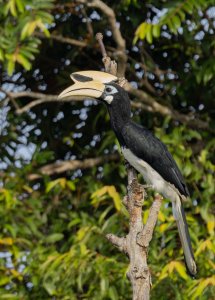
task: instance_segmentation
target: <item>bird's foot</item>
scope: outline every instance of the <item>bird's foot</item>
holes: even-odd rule
[[[144,189],[154,189],[154,186],[149,184],[146,184],[142,185]]]
[[[144,197],[147,197],[147,191],[145,190],[150,189],[154,189],[154,186],[149,184],[145,184],[143,185],[142,185],[144,192]]]

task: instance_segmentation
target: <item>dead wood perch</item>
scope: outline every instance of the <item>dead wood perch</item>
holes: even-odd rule
[[[129,213],[129,233],[124,237],[118,237],[112,234],[107,234],[106,236],[108,240],[122,252],[129,256],[130,263],[127,275],[132,284],[133,294],[133,300],[146,300],[150,299],[151,277],[150,271],[147,262],[149,244],[152,238],[162,200],[162,196],[157,194],[151,207],[148,219],[145,225],[143,224],[142,215],[142,209],[144,198],[144,187],[138,183],[137,174],[133,167],[127,164],[128,182],[127,194],[123,200],[123,203],[126,207]],[[117,73],[117,64],[108,57],[103,42],[103,36],[99,32],[96,36],[100,46],[106,73],[107,72],[116,75]],[[126,83],[126,80],[121,78],[118,83],[122,86]]]

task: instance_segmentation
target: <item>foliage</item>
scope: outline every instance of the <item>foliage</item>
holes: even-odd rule
[[[0,35],[0,58],[5,64],[9,75],[12,75],[14,71],[16,63],[20,64],[27,70],[31,70],[31,62],[35,57],[38,52],[38,47],[41,41],[33,35],[36,30],[39,29],[48,37],[49,33],[47,26],[53,22],[53,18],[51,14],[46,12],[46,9],[51,9],[53,0],[44,0],[46,1],[37,0],[27,1],[17,0],[0,1],[0,18],[1,22]]]
[[[25,114],[17,115],[14,100],[8,99],[2,91],[0,97],[0,131],[1,135],[0,164],[0,299],[131,299],[131,290],[126,274],[128,259],[116,250],[105,238],[105,234],[112,233],[122,236],[128,231],[128,215],[120,200],[126,192],[126,174],[123,161],[108,162],[83,170],[68,171],[57,175],[44,175],[35,180],[30,180],[29,174],[40,173],[40,168],[54,162],[95,157],[118,152],[116,139],[110,127],[108,115],[103,106],[89,100],[62,104],[48,102],[37,106]],[[213,212],[213,201],[215,193],[214,178],[214,112],[213,95],[215,91],[214,80],[214,9],[212,1],[159,1],[155,0],[141,1],[104,1],[115,10],[128,51],[127,79],[160,103],[174,108],[175,114],[180,113],[208,123],[208,129],[203,129],[173,120],[170,116],[164,117],[160,114],[142,110],[133,110],[133,119],[152,130],[170,149],[186,180],[193,199],[184,203],[198,268],[197,278],[191,279],[186,272],[176,226],[169,201],[165,200],[160,211],[154,237],[150,247],[149,262],[153,280],[152,299],[205,300],[214,299],[214,236],[215,222]],[[110,52],[116,46],[109,29],[108,21],[99,9],[85,8],[73,1],[8,0],[0,2],[0,30],[1,90],[17,92],[25,90],[48,94],[59,94],[69,83],[69,73],[79,70],[102,68],[101,56],[88,30],[91,24],[95,32],[101,31],[105,33],[105,41]],[[143,221],[147,219],[154,192],[148,189],[144,209]],[[79,47],[59,40],[59,36],[86,42],[88,47]],[[29,97],[16,98],[16,105],[23,106],[29,102]],[[86,13],[91,22],[87,23]]]
[[[157,38],[161,36],[161,32],[162,26],[166,25],[171,33],[176,34],[179,28],[183,29],[182,28],[182,22],[186,20],[187,15],[196,14],[200,10],[202,10],[208,7],[210,1],[198,0],[185,0],[180,2],[176,1],[172,3],[167,2],[166,6],[162,7],[164,12],[162,16],[162,10],[159,19],[156,15],[154,23],[148,22],[144,22],[139,25],[136,31],[134,41],[137,41],[138,38],[142,39],[146,39],[148,43],[152,43],[153,37]],[[199,26],[199,23],[194,25]],[[212,0],[211,3],[212,5]]]

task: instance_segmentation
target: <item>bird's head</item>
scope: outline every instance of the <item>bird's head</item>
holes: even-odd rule
[[[98,71],[81,71],[81,72],[72,73],[71,77],[74,82],[74,84],[69,87],[62,92],[58,97],[60,99],[64,99],[69,97],[90,98],[97,99],[105,103],[108,109],[113,130],[114,130],[119,140],[121,140],[121,136],[120,133],[125,123],[127,123],[130,119],[131,112],[130,105],[130,101],[127,92],[119,85],[115,82],[119,79],[117,77],[107,73]]]
[[[104,72],[96,71],[82,71],[71,74],[71,78],[75,83],[69,87],[62,92],[58,97],[60,99],[64,99],[69,97],[90,98],[97,99],[105,103],[109,107],[113,107],[130,106],[130,102],[127,94],[121,86],[116,83],[118,79],[116,76]]]

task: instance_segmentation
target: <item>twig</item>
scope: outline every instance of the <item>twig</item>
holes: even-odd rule
[[[117,65],[115,61],[113,60],[108,56],[107,55],[106,49],[105,49],[103,41],[103,35],[101,33],[97,33],[96,36],[96,38],[99,44],[103,58],[102,60],[104,64],[106,72],[116,76],[117,74]]]
[[[147,263],[148,248],[151,240],[156,223],[158,214],[161,204],[162,197],[158,195],[156,196],[150,211],[148,219],[144,227],[142,220],[142,209],[144,198],[144,187],[138,183],[137,174],[134,168],[127,163],[128,182],[127,195],[123,200],[123,203],[126,207],[129,213],[129,233],[124,237],[118,237],[112,234],[107,234],[106,237],[109,241],[121,251],[127,254],[130,262],[127,274],[128,277],[131,282],[133,291],[133,300],[150,300],[151,277]],[[97,34],[97,38],[101,47],[101,49],[106,70],[111,70],[112,63],[110,59],[107,60],[105,48],[103,42],[101,34]],[[109,68],[107,65],[109,62]],[[115,67],[117,68],[116,62]],[[106,60],[104,61],[104,56]]]
[[[107,53],[103,43],[103,37],[102,33],[97,33],[96,36],[96,40],[98,41],[101,51],[103,58],[103,59],[107,57]]]
[[[81,11],[86,20],[86,24],[88,33],[90,39],[93,39],[94,37],[94,33],[91,21],[92,20],[88,17],[85,9],[84,7],[85,6],[81,7]]]
[[[16,110],[20,109],[19,108],[19,106],[15,100],[13,96],[13,93],[3,90],[5,89],[0,88],[0,91],[3,92],[12,103]]]
[[[158,112],[162,114],[162,115],[171,116],[173,117],[172,111],[170,107],[163,105],[156,101],[153,97],[141,90],[133,88],[131,84],[127,84],[125,88],[127,91],[136,97],[140,100],[149,105],[152,106],[154,112]]]
[[[88,43],[84,41],[74,39],[66,37],[64,37],[61,35],[57,35],[52,33],[50,37],[50,39],[52,39],[58,41],[62,43],[66,43],[74,46],[83,47],[87,47],[88,45]],[[34,35],[35,36],[42,39],[47,39],[47,38],[44,34],[39,32],[35,32]]]
[[[84,101],[85,99],[86,98],[76,96],[72,96],[59,101],[58,96],[56,95],[45,94],[34,92],[30,92],[26,91],[13,93],[14,92],[8,92],[2,89],[0,90],[5,93],[8,97],[8,98],[13,99],[13,101],[18,98],[39,98],[30,102],[24,106],[20,108],[18,105],[15,106],[16,110],[16,112],[18,115],[24,113],[37,106],[45,103],[52,102],[57,102],[61,103],[63,102],[80,101]]]
[[[84,169],[91,168],[109,161],[115,161],[119,160],[119,156],[116,152],[115,154],[113,154],[102,156],[95,158],[90,158],[82,160],[73,160],[57,162],[50,164],[44,166],[39,169],[37,174],[30,174],[28,177],[29,180],[34,180],[42,177],[42,175],[53,175],[58,174],[69,171],[73,171],[79,169]]]

